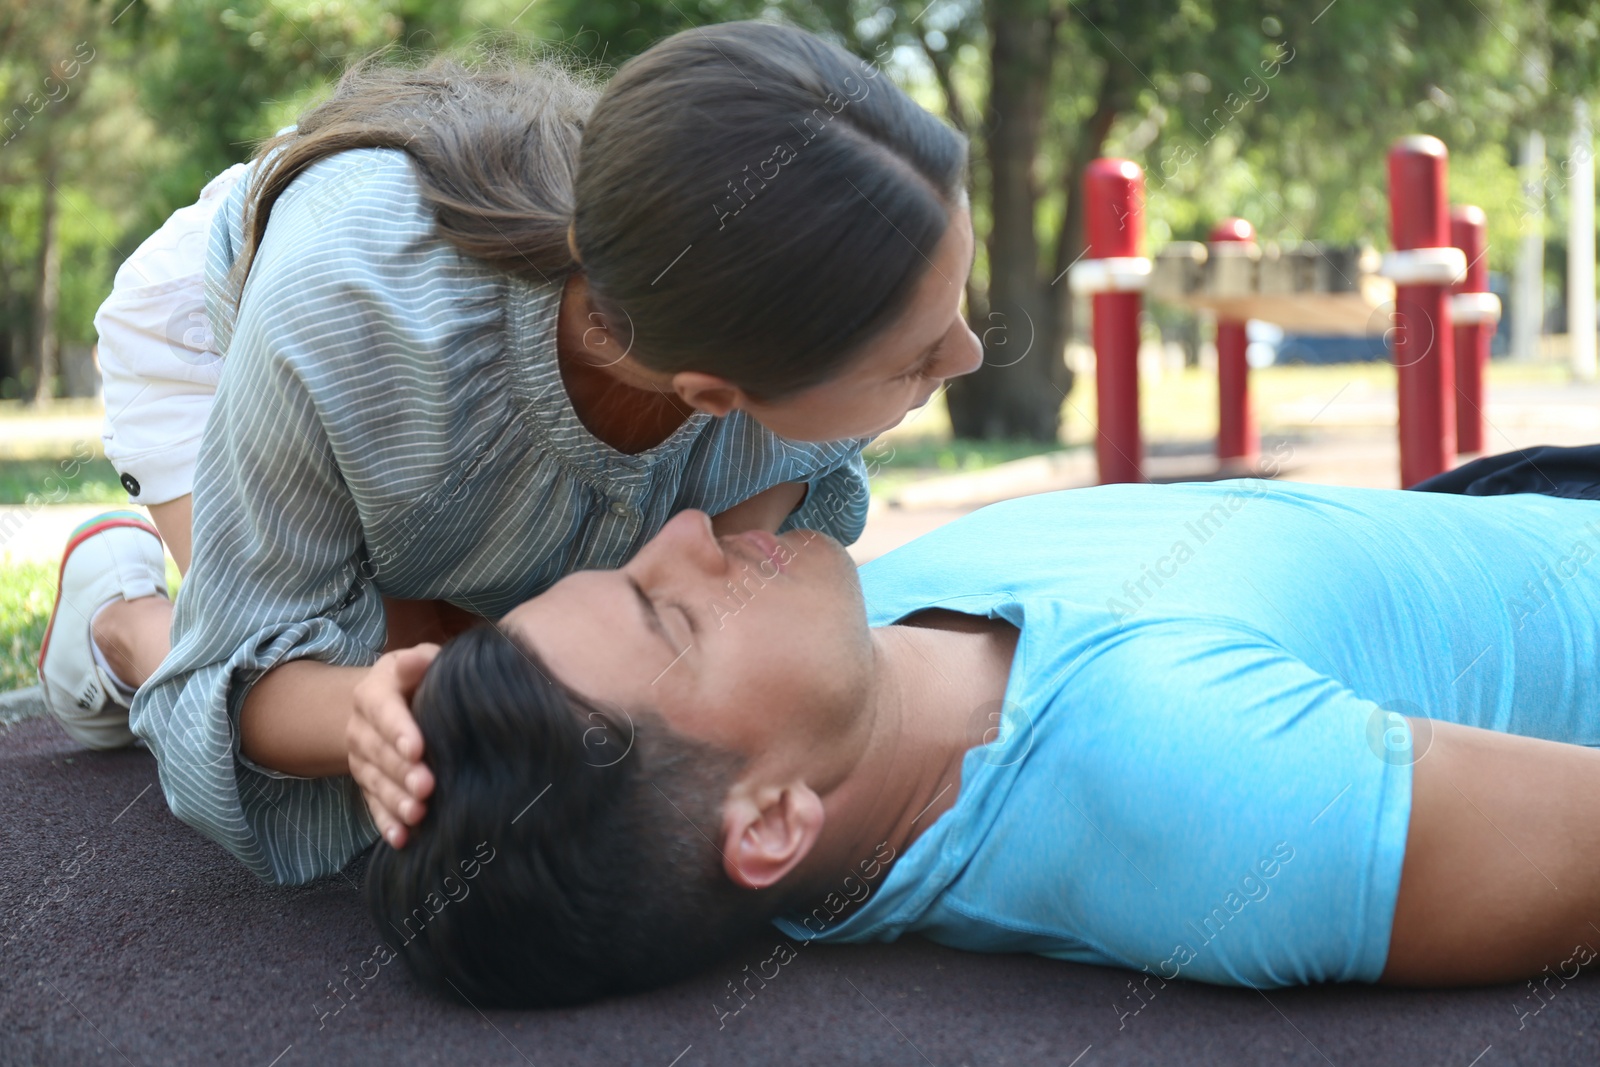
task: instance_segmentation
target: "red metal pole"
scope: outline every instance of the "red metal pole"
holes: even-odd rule
[[[1096,381],[1098,401],[1097,456],[1101,484],[1143,481],[1139,402],[1138,360],[1141,295],[1136,291],[1102,291],[1093,296],[1093,342],[1096,355]],[[1089,163],[1084,176],[1085,218],[1088,257],[1099,260],[1139,257],[1143,234],[1143,175],[1140,166],[1129,160],[1102,158]]]
[[[1449,469],[1455,453],[1454,351],[1449,312],[1449,281],[1422,270],[1397,274],[1395,346],[1393,356],[1398,376],[1399,440],[1402,486],[1409,486]],[[1398,253],[1449,248],[1448,200],[1446,195],[1447,151],[1443,143],[1432,136],[1414,136],[1400,139],[1388,153],[1392,243]],[[1406,262],[1417,263],[1425,257],[1412,256]]]
[[[1216,324],[1216,345],[1218,361],[1219,423],[1217,442],[1217,458],[1224,464],[1234,461],[1247,462],[1255,458],[1259,451],[1259,438],[1251,404],[1248,363],[1246,357],[1248,340],[1245,321],[1219,318]],[[1209,235],[1213,255],[1246,254],[1255,247],[1255,231],[1248,221],[1238,218],[1226,218],[1216,223]]]
[[[1465,301],[1453,302],[1454,340],[1456,359],[1456,408],[1457,448],[1460,453],[1479,453],[1485,449],[1484,380],[1498,310],[1497,301],[1486,301],[1479,294],[1489,293],[1486,248],[1486,215],[1481,208],[1474,206],[1457,206],[1450,211],[1451,243],[1462,251],[1467,261],[1467,272],[1463,280],[1453,287],[1452,293],[1468,295]]]

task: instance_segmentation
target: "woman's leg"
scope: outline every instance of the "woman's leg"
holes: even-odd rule
[[[110,603],[97,614],[92,629],[93,640],[120,681],[135,690],[146,682],[170,651],[171,603],[166,597],[150,596]],[[389,635],[386,650],[411,647],[426,642],[441,643],[483,619],[441,601],[407,601],[384,598]],[[185,495],[175,500],[148,506],[151,517],[182,575],[187,573],[191,557],[192,523],[192,495]]]
[[[152,675],[170,650],[172,604],[168,598],[157,595],[117,601],[107,605],[96,614],[91,631],[92,638],[119,681],[136,690]],[[172,501],[148,506],[151,518],[182,574],[187,572],[191,552],[192,496],[187,494]]]
[[[164,503],[150,505],[148,509],[153,523],[160,532],[167,550],[175,561],[180,575],[186,574],[190,565],[192,538],[192,495],[186,494],[178,498]]]
[[[208,184],[194,203],[178,210],[118,269],[112,293],[95,315],[106,412],[105,450],[133,504],[145,504],[166,548],[184,574],[190,563],[193,474],[203,427],[210,412],[223,364],[205,315],[204,264],[210,228],[216,212],[246,172],[241,166],[229,169]],[[156,595],[116,601],[97,608],[88,635],[103,662],[127,689],[137,689],[151,676],[170,649],[171,602]]]

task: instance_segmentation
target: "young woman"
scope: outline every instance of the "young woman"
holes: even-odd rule
[[[414,637],[447,632],[458,620],[386,612],[384,599],[449,603],[451,613],[495,617],[574,570],[617,566],[684,507],[716,514],[722,531],[810,526],[853,541],[866,513],[862,445],[982,358],[959,305],[973,250],[962,139],[865,64],[802,31],[760,22],[687,30],[627,64],[599,97],[551,68],[357,70],[330,100],[270,143],[222,201],[209,235],[205,317],[228,369],[178,343],[165,371],[125,352],[126,384],[108,381],[108,436],[114,444],[133,418],[181,443],[206,418],[192,469],[193,557],[175,610],[163,599],[159,542],[136,518],[111,517],[73,538],[40,670],[53,709],[91,744],[146,739],[173,811],[222,842],[263,877],[295,883],[337,870],[380,832],[399,845],[432,786],[405,700],[434,646],[379,656],[389,622]],[[160,506],[131,457],[118,460],[127,486],[181,551],[188,525],[184,471],[154,469]],[[171,612],[171,650],[159,639]]]

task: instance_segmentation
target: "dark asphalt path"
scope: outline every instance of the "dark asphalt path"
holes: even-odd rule
[[[1058,1065],[1163,1064],[1442,1064],[1457,1067],[1600,1063],[1600,983],[1592,975],[1561,987],[1554,978],[1541,1002],[1524,985],[1451,993],[1332,987],[1263,994],[1172,983],[1143,1003],[1132,995],[1129,973],[1022,957],[981,957],[917,942],[859,948],[807,947],[739,1012],[726,984],[771,955],[775,935],[708,976],[653,995],[551,1013],[479,1012],[419,994],[397,960],[373,976],[376,935],[358,901],[359,872],[295,891],[267,887],[166,811],[148,752],[97,754],[76,750],[48,720],[29,720],[0,737],[0,1064],[219,1064],[289,1067],[311,1064],[617,1064],[682,1067],[710,1064]]]

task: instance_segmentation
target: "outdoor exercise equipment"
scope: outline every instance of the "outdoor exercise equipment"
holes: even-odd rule
[[[1452,218],[1446,198],[1448,150],[1436,137],[1414,136],[1398,140],[1388,155],[1392,251],[1380,257],[1369,248],[1313,243],[1259,246],[1250,222],[1232,217],[1216,224],[1208,242],[1171,242],[1150,259],[1140,255],[1143,232],[1143,174],[1128,160],[1101,158],[1088,165],[1083,182],[1086,254],[1069,272],[1072,291],[1091,297],[1099,411],[1096,448],[1101,483],[1143,480],[1138,387],[1139,319],[1144,296],[1216,315],[1219,388],[1218,463],[1225,468],[1249,462],[1260,449],[1251,407],[1245,324],[1250,318],[1272,322],[1291,332],[1323,334],[1384,334],[1390,340],[1397,373],[1401,484],[1408,486],[1448,469],[1456,453],[1459,424],[1461,451],[1483,450],[1483,370],[1500,303],[1487,289],[1482,210],[1461,207]],[[1463,352],[1458,382],[1456,350]]]
[[[1438,138],[1422,135],[1402,138],[1388,154],[1392,251],[1384,256],[1382,273],[1396,284],[1393,357],[1397,372],[1401,482],[1404,488],[1449,469],[1455,453],[1455,359],[1449,288],[1465,273],[1466,261],[1460,249],[1451,245],[1447,192],[1447,149]]]
[[[1138,361],[1141,294],[1150,276],[1150,261],[1139,254],[1143,236],[1143,171],[1130,160],[1102,158],[1089,163],[1084,178],[1085,228],[1088,258],[1073,265],[1069,281],[1074,291],[1092,295],[1098,414],[1096,448],[1101,483],[1142,481],[1142,443],[1140,435]]]
[[[1259,437],[1251,405],[1247,356],[1248,340],[1245,319],[1219,316],[1216,323],[1216,345],[1218,366],[1219,420],[1216,457],[1223,464],[1243,464],[1253,460],[1259,452]],[[1252,263],[1260,258],[1253,226],[1244,219],[1231,217],[1218,222],[1210,232],[1209,258],[1218,262],[1235,257]]]
[[[1477,453],[1485,451],[1484,382],[1492,338],[1501,315],[1500,299],[1488,291],[1486,216],[1480,207],[1465,205],[1453,208],[1450,213],[1451,243],[1461,250],[1466,263],[1465,275],[1452,289],[1450,312],[1454,326],[1457,453]]]

